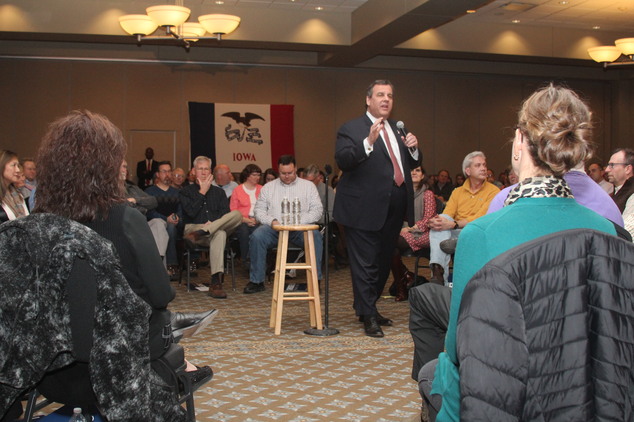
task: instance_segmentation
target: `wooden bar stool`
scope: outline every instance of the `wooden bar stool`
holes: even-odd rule
[[[315,224],[306,224],[304,225],[278,225],[273,227],[279,234],[273,291],[270,321],[270,327],[274,327],[276,336],[281,333],[281,321],[284,301],[293,301],[304,300],[309,302],[310,325],[320,330],[322,329],[322,322],[317,268],[314,243],[313,230],[318,230],[319,226]],[[289,241],[289,235],[290,231],[303,231],[305,259],[305,263],[287,263],[287,256]],[[307,282],[307,292],[285,292],[285,285],[286,270],[297,269],[306,270]]]

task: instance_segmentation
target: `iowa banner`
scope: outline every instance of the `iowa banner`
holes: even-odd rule
[[[294,154],[293,105],[269,105],[189,102],[191,163],[195,157],[202,155],[212,158],[214,166],[218,164],[227,164],[233,172],[240,172],[247,164],[255,163],[263,170],[275,166],[279,157],[285,154]]]

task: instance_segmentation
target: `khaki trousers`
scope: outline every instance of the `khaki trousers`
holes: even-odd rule
[[[242,214],[238,211],[231,211],[220,218],[212,222],[208,222],[204,224],[189,224],[185,225],[184,232],[185,235],[195,231],[202,230],[209,234],[201,238],[197,243],[203,246],[209,246],[209,256],[211,272],[212,275],[219,273],[224,272],[224,252],[227,236],[231,234],[242,222]]]

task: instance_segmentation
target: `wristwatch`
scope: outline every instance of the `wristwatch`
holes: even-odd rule
[[[459,222],[455,222],[454,228],[452,229],[456,230],[454,229],[459,229],[460,227],[458,223]]]

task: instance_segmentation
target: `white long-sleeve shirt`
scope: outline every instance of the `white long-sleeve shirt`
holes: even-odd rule
[[[282,221],[281,201],[286,197],[292,203],[295,198],[299,199],[301,206],[300,215],[302,224],[312,224],[317,222],[321,219],[323,211],[323,207],[315,185],[311,182],[303,179],[298,178],[289,184],[284,184],[279,178],[264,185],[255,206],[255,218],[262,224],[271,225],[273,220]]]

